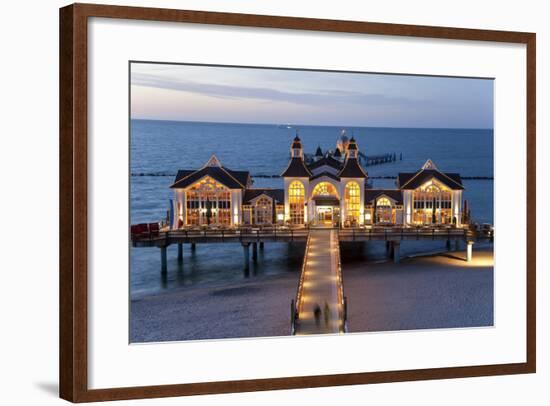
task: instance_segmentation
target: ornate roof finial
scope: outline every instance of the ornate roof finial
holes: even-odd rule
[[[207,162],[205,166],[208,167],[220,167],[222,166],[220,161],[219,161],[215,155],[212,155]]]
[[[422,167],[423,170],[427,169],[438,170],[437,166],[435,165],[431,159],[428,159],[424,165]]]

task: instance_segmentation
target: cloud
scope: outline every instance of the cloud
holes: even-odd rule
[[[429,100],[423,99],[415,99],[404,97],[395,97],[382,94],[343,90],[326,90],[314,92],[288,92],[272,88],[260,87],[247,87],[224,84],[204,83],[186,80],[164,78],[152,74],[133,72],[131,76],[131,85],[165,89],[190,93],[224,99],[249,99],[305,105],[357,104],[379,106],[411,106],[420,104],[424,105],[433,103]]]

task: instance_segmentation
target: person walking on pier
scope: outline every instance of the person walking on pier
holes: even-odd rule
[[[319,304],[316,304],[314,308],[314,316],[317,327],[318,326],[320,325],[321,312],[322,314],[321,307],[320,308]]]

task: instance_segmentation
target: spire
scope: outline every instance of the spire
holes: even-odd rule
[[[303,159],[303,153],[302,144],[300,139],[297,133],[292,143],[291,148],[291,157],[294,158],[299,158]]]
[[[320,145],[318,145],[315,155],[317,157],[322,157],[323,155],[322,149],[321,149]]]
[[[349,141],[348,147],[347,149],[348,151],[347,158],[356,159],[357,159],[358,155],[358,146],[353,136]]]

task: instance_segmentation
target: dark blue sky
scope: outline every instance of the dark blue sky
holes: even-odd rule
[[[493,128],[493,80],[418,76],[283,70],[133,63],[131,73],[132,95],[132,118],[196,121],[256,123],[295,123],[311,125],[465,128]]]

